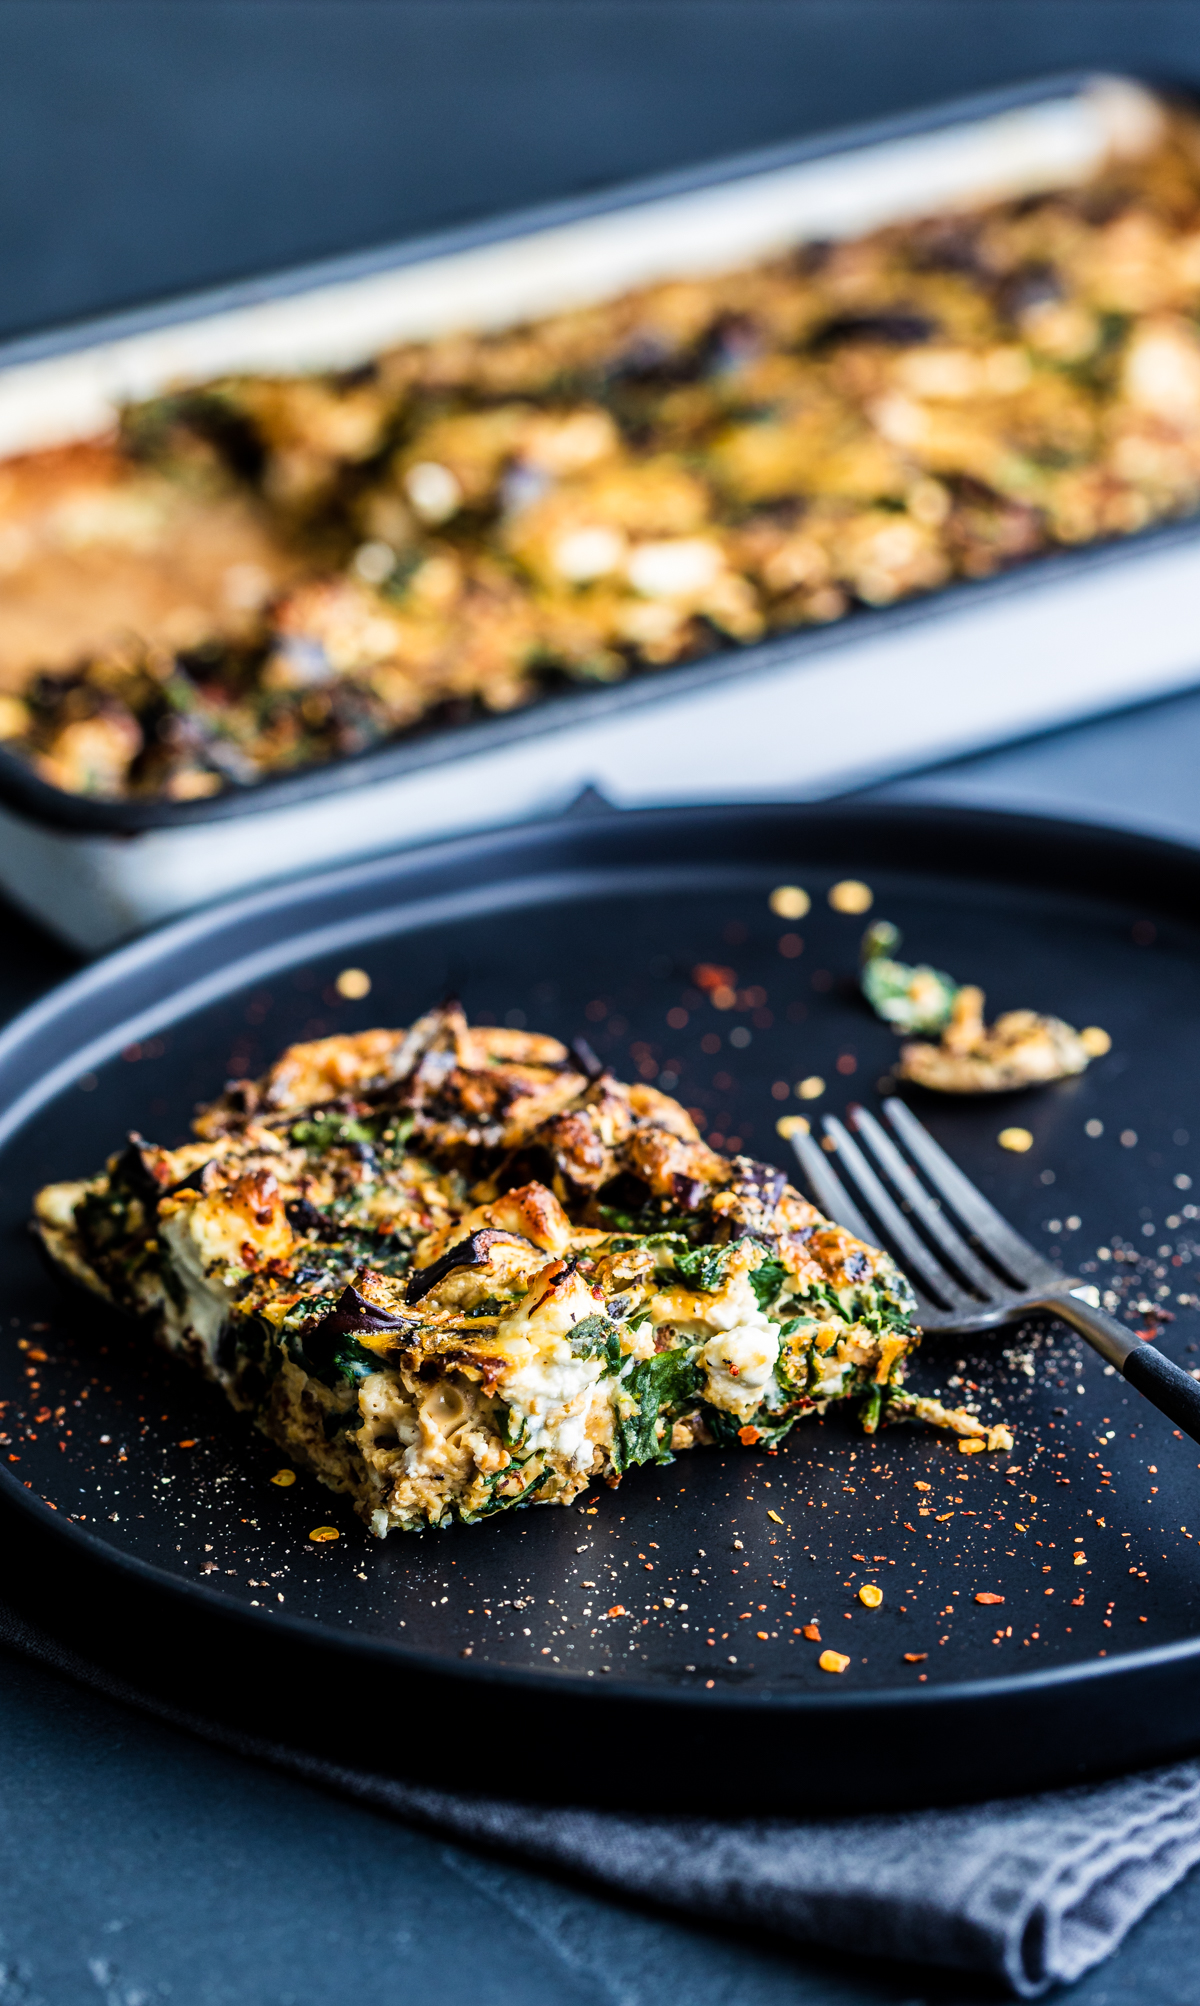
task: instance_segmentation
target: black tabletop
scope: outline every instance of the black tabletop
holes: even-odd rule
[[[4,0],[0,31],[0,334],[423,227],[1053,69],[1121,66],[1200,82],[1200,6],[1189,0],[672,0],[94,0]],[[685,2000],[692,2006],[959,2006],[994,1995],[966,1979],[839,1960],[662,1916],[446,1844],[215,1750],[0,1653],[0,2002],[138,2006],[169,1999],[209,2006],[408,2006],[557,2006],[565,1995],[602,2006]],[[1200,696],[1182,698],[903,782],[893,792],[1113,820],[1200,841]],[[1074,1989],[1076,2006],[1182,2006],[1193,1998],[1200,1876],[1160,1903],[1113,1960]],[[13,1013],[73,966],[67,953],[6,912],[0,970],[0,1016]]]

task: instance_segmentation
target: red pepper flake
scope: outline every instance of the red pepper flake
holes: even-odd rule
[[[974,1598],[977,1604],[992,1605],[1001,1604],[1005,1600],[1004,1596],[987,1591],[983,1591],[976,1594]]]
[[[696,987],[709,992],[733,989],[736,983],[736,974],[732,968],[703,963],[696,966],[692,972],[692,979]]]
[[[919,1653],[904,1653],[904,1661],[913,1664],[925,1661],[929,1655],[926,1651]]]

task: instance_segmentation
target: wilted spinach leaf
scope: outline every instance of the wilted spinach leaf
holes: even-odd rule
[[[616,1371],[620,1366],[622,1355],[619,1330],[604,1314],[596,1313],[580,1321],[571,1328],[568,1338],[572,1351],[579,1357],[604,1357],[612,1371]]]
[[[689,1351],[683,1348],[660,1353],[635,1365],[622,1382],[614,1428],[613,1460],[618,1472],[640,1463],[671,1460],[669,1427],[661,1441],[655,1428],[661,1414],[669,1421],[694,1403],[703,1378]]]
[[[781,1261],[770,1258],[750,1273],[750,1281],[759,1309],[765,1311],[774,1303],[782,1289],[787,1278],[787,1270]]]
[[[723,1284],[726,1261],[730,1250],[729,1246],[717,1246],[709,1244],[676,1254],[676,1271],[698,1291],[714,1292]]]

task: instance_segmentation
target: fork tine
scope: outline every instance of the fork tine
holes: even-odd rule
[[[826,1153],[807,1130],[796,1132],[791,1138],[792,1145],[817,1203],[824,1213],[859,1239],[872,1244],[872,1232],[835,1172]]]
[[[851,1108],[850,1119],[854,1132],[865,1139],[873,1156],[893,1189],[907,1206],[925,1232],[934,1239],[965,1280],[988,1302],[1003,1294],[1003,1286],[994,1273],[987,1269],[950,1222],[940,1205],[922,1186],[886,1131],[865,1107]]]
[[[969,1312],[979,1308],[976,1299],[967,1295],[915,1232],[848,1131],[837,1117],[829,1115],[822,1120],[826,1131],[835,1142],[838,1155],[882,1228],[889,1247],[907,1271],[910,1278],[919,1277],[925,1289],[950,1307]]]
[[[984,1250],[1007,1271],[1015,1282],[1027,1289],[1059,1281],[1061,1273],[1016,1232],[935,1141],[904,1102],[892,1096],[883,1103],[888,1120],[928,1178],[938,1195],[952,1207],[965,1227],[978,1239]]]
[[[808,1131],[796,1132],[791,1138],[793,1148],[816,1201],[825,1214],[868,1245],[875,1245],[876,1234],[863,1218],[834,1170],[829,1157]],[[924,1325],[932,1327],[946,1316],[943,1306],[928,1296],[910,1276]]]

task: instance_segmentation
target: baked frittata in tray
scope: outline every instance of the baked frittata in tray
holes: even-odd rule
[[[133,1135],[98,1178],[48,1186],[36,1198],[36,1228],[59,1269],[125,1312],[219,1383],[295,1460],[351,1499],[374,1533],[477,1520],[520,1504],[569,1503],[589,1485],[702,1443],[775,1445],[800,1418],[853,1398],[869,1433],[887,1419],[919,1418],[952,1429],[972,1447],[1011,1448],[1009,1431],[903,1390],[903,1363],[919,1341],[910,1286],[891,1260],[827,1220],[769,1165],[710,1149],[683,1107],[653,1086],[620,1084],[586,1049],[525,1031],[473,1028],[451,1003],[404,1031],[377,1030],[291,1046],[261,1080],[236,1082],[196,1120],[196,1140],[169,1151]]]
[[[513,710],[573,681],[608,682],[992,573],[1047,551],[1127,534],[1198,507],[1200,485],[1200,124],[1164,112],[1157,142],[1138,158],[1115,159],[1085,185],[890,227],[853,241],[816,243],[727,275],[670,281],[512,329],[405,344],[343,374],[226,377],[126,409],[118,434],[0,464],[0,738],[55,787],[88,796],[186,801],[361,751],[420,728]]]

